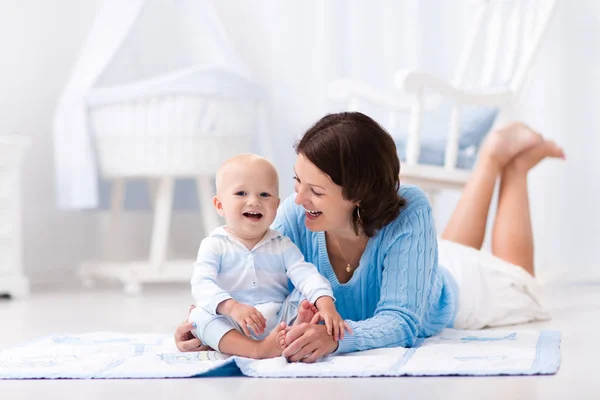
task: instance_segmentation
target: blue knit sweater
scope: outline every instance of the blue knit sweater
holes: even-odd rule
[[[324,232],[312,232],[306,228],[304,209],[294,203],[295,194],[288,197],[281,205],[273,227],[292,240],[300,249],[308,262],[315,264],[321,274],[330,281],[336,301],[337,310],[353,329],[354,335],[346,334],[336,353],[343,353],[377,348],[398,346],[409,347],[413,346],[417,338],[430,336],[453,323],[458,295],[456,284],[443,268],[438,268],[437,238],[431,208],[425,194],[415,186],[403,185],[398,193],[407,200],[407,205],[395,220],[378,231],[369,241],[352,278],[345,285],[339,282],[333,270],[328,257]]]

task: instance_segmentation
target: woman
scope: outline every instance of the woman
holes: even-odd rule
[[[418,338],[434,335],[447,326],[463,329],[473,329],[545,319],[547,315],[539,304],[538,287],[533,275],[533,244],[527,194],[527,172],[545,157],[565,158],[562,150],[554,143],[546,140],[523,124],[515,123],[490,133],[481,149],[478,162],[455,211],[438,244],[430,205],[422,191],[414,186],[399,185],[400,166],[393,140],[374,120],[360,113],[340,113],[325,116],[307,131],[296,147],[295,192],[280,207],[274,227],[290,238],[331,283],[338,311],[354,331],[339,341],[328,335],[324,325],[304,324],[289,328],[285,336],[286,348],[282,354],[291,361],[313,362],[326,355],[393,346],[411,347]],[[497,177],[501,179],[497,214],[493,231],[492,254],[481,251],[488,211]],[[204,349],[190,333],[191,324],[181,324],[175,334],[177,346],[181,351],[196,351]],[[293,314],[298,299],[293,292],[287,304],[289,314]]]

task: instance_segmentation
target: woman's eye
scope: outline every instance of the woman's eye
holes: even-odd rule
[[[300,183],[300,181],[297,176],[293,176],[293,180],[297,182],[298,183]]]
[[[319,193],[317,192],[313,189],[311,189],[312,193],[318,197],[322,196],[322,193]]]
[[[246,196],[246,192],[244,191],[239,191],[234,194],[237,196]]]
[[[272,195],[268,194],[270,193],[264,192],[259,195],[262,197],[269,197]]]

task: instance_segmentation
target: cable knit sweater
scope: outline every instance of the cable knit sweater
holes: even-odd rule
[[[343,353],[385,347],[412,347],[418,338],[430,336],[451,325],[455,315],[458,296],[456,283],[444,268],[438,268],[437,238],[431,208],[425,194],[415,186],[403,185],[398,193],[407,200],[407,205],[395,220],[378,231],[369,241],[352,278],[345,285],[339,282],[333,270],[328,257],[324,232],[312,232],[306,228],[304,209],[294,203],[295,195],[288,197],[281,205],[273,227],[292,240],[300,249],[308,262],[315,264],[321,274],[330,281],[336,301],[337,310],[353,329],[354,335],[346,334],[336,353]]]

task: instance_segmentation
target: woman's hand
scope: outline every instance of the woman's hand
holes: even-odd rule
[[[332,336],[327,333],[327,326],[321,325],[304,323],[297,326],[293,326],[287,333],[285,339],[287,346],[282,355],[287,358],[289,362],[295,362],[299,361],[307,363],[312,363],[336,350],[338,346],[338,342],[336,342]]]
[[[182,352],[203,351],[208,349],[208,346],[203,346],[201,341],[193,335],[191,331],[195,329],[193,324],[186,321],[177,327],[174,336],[177,349]],[[189,310],[188,315],[193,310],[194,306],[192,305]]]

